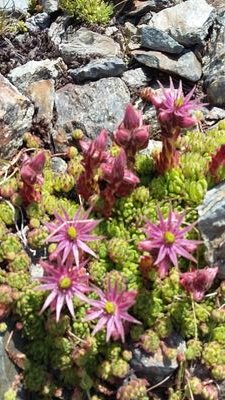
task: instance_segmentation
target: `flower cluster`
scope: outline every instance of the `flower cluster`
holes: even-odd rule
[[[87,201],[91,201],[97,195],[100,200],[100,204],[97,208],[101,211],[104,216],[110,216],[113,207],[117,197],[127,196],[135,187],[139,182],[139,178],[131,171],[127,167],[127,158],[124,149],[121,149],[119,154],[115,157],[111,156],[106,150],[107,140],[107,132],[103,130],[95,140],[87,142],[81,141],[81,147],[84,154],[84,158],[83,162],[85,169],[83,173],[80,176],[77,183],[77,192]]]
[[[22,187],[20,193],[23,199],[25,206],[31,203],[40,201],[41,196],[40,191],[40,187],[43,182],[42,171],[44,167],[46,161],[44,152],[40,152],[32,157],[25,155],[23,161],[20,171],[20,175],[22,182]]]

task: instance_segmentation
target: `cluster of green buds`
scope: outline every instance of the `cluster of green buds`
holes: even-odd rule
[[[40,148],[42,143],[40,138],[34,135],[29,132],[26,132],[23,137],[23,139],[27,148],[33,148],[38,149]]]
[[[2,241],[0,245],[0,253],[2,258],[6,260],[11,261],[15,260],[16,256],[22,251],[22,246],[20,241],[17,235],[13,234],[8,234]]]
[[[159,348],[160,344],[160,340],[159,337],[156,332],[153,331],[155,330],[150,329],[146,331],[141,335],[140,340],[140,344],[143,349],[147,352],[151,353],[155,353]]]
[[[9,226],[14,224],[15,218],[16,218],[15,211],[12,206],[11,206],[5,201],[1,201],[0,204],[0,221],[4,223]]]
[[[117,395],[116,399],[119,400],[149,400],[149,398],[147,390],[147,383],[145,380],[141,379],[132,379],[130,382],[120,387],[118,391],[117,390]]]
[[[74,177],[71,174],[67,173],[63,173],[65,174],[55,174],[54,178],[53,189],[57,192],[67,193],[71,191],[74,187],[75,181]]]
[[[46,228],[44,227],[39,227],[41,228],[32,229],[32,230],[28,232],[27,239],[28,239],[28,243],[32,248],[37,249],[42,248],[45,244],[46,239],[48,236],[48,232]]]

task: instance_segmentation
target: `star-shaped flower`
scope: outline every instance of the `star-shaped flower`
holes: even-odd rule
[[[63,265],[72,254],[74,257],[77,267],[79,267],[80,257],[80,253],[83,252],[87,253],[95,257],[97,257],[96,253],[85,243],[87,242],[94,241],[102,238],[91,234],[91,230],[92,232],[100,222],[100,220],[88,219],[90,213],[90,209],[85,211],[80,207],[74,216],[72,221],[65,210],[63,212],[64,215],[55,214],[56,222],[47,223],[46,225],[50,233],[47,239],[48,242],[58,243],[56,250],[51,254],[51,258],[56,258],[59,254],[62,258]]]

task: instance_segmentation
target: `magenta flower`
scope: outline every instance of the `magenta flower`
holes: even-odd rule
[[[122,122],[119,126],[114,134],[114,139],[117,144],[125,149],[128,159],[132,164],[134,161],[134,157],[137,151],[143,149],[148,146],[149,136],[149,127],[143,124],[142,116],[140,112],[139,112],[130,104],[126,107],[124,118]]]
[[[46,299],[40,313],[44,312],[50,305],[51,310],[56,310],[56,321],[59,321],[61,311],[64,304],[66,304],[72,317],[74,317],[73,297],[76,296],[81,299],[85,299],[83,294],[89,290],[88,281],[88,276],[85,269],[83,267],[84,263],[80,268],[70,266],[61,264],[60,259],[58,259],[58,265],[51,264],[43,261],[40,262],[46,274],[40,279],[43,283],[37,289],[44,290],[50,290],[51,292]]]
[[[87,253],[95,257],[98,257],[94,252],[86,243],[87,242],[94,241],[99,239],[102,237],[95,236],[90,233],[100,222],[100,220],[88,219],[90,213],[90,209],[85,211],[80,207],[71,221],[65,210],[63,211],[64,215],[63,217],[58,214],[55,214],[56,222],[47,223],[46,225],[50,233],[47,239],[48,242],[58,243],[56,250],[51,254],[50,258],[53,259],[57,257],[58,255],[62,257],[62,263],[64,264],[69,257],[74,256],[75,262],[77,267],[79,267],[80,253],[83,252]]]
[[[124,330],[123,321],[140,324],[140,322],[133,317],[128,314],[127,310],[134,305],[137,292],[135,291],[127,291],[118,288],[117,283],[112,287],[109,282],[107,290],[104,294],[99,288],[95,288],[95,292],[97,293],[101,300],[95,300],[89,299],[85,300],[94,307],[89,311],[87,316],[85,317],[85,321],[89,321],[93,320],[98,319],[97,324],[93,332],[93,335],[102,330],[105,325],[107,332],[106,337],[106,341],[108,342],[111,336],[115,339],[121,338],[124,343],[125,338],[125,334]]]
[[[42,171],[44,167],[45,161],[46,161],[44,152],[40,152],[32,157],[25,156],[23,160],[20,172],[21,179],[23,183],[23,185],[20,191],[20,194],[25,204],[29,204],[35,201],[36,202],[40,201],[41,197],[40,188],[43,182]]]
[[[171,129],[179,127],[180,128],[190,128],[196,125],[198,121],[196,117],[192,114],[194,110],[199,110],[200,106],[200,102],[199,99],[190,100],[195,90],[195,86],[185,97],[184,95],[182,86],[182,82],[180,81],[178,89],[175,89],[171,77],[170,78],[170,85],[169,89],[164,88],[162,84],[158,82],[162,90],[162,96],[157,95],[152,91],[149,96],[149,98],[152,103],[156,108],[159,121],[166,130],[167,133],[171,133]]]
[[[106,150],[107,146],[108,134],[106,130],[102,130],[98,136],[94,140],[82,141],[79,142],[84,156],[82,163],[84,167],[84,172],[80,176],[76,184],[77,188],[77,192],[87,201],[88,201],[90,197],[98,191],[98,186],[96,176],[98,174],[98,170],[102,162],[105,162],[109,156]]]
[[[139,182],[139,178],[131,171],[127,167],[126,159],[126,155],[124,149],[122,149],[117,157],[110,157],[106,162],[101,165],[103,185],[104,188],[101,192],[101,198],[103,205],[101,208],[101,211],[105,217],[110,216],[115,202],[117,197],[123,197],[128,195],[136,186]]]
[[[213,153],[211,160],[209,164],[209,172],[212,177],[215,181],[217,184],[220,180],[220,175],[219,177],[220,168],[225,166],[225,144],[222,144],[216,151],[214,155]]]
[[[205,267],[204,269],[200,270],[196,270],[189,272],[182,273],[180,277],[180,284],[184,287],[186,291],[192,294],[194,300],[197,301],[201,301],[204,297],[205,292],[211,287],[216,276],[218,271],[218,267],[213,268]]]
[[[43,178],[41,174],[44,167],[45,161],[46,161],[44,152],[39,152],[39,153],[32,157],[27,157],[29,156],[25,155],[20,172],[21,177],[22,179],[26,184],[31,186],[37,183],[37,184],[41,185],[43,182]]]
[[[128,104],[127,108],[126,108],[123,120],[114,134],[114,139],[118,145],[128,149],[133,149],[136,151],[147,147],[149,138],[149,127],[143,124],[142,114],[136,110],[132,105],[133,104]]]
[[[178,256],[181,256],[195,262],[197,262],[190,253],[194,251],[201,242],[196,240],[189,240],[185,238],[185,234],[193,228],[193,224],[181,229],[184,215],[175,213],[171,209],[169,212],[168,218],[164,220],[160,211],[158,210],[159,224],[154,224],[148,221],[145,227],[144,231],[147,235],[148,239],[139,243],[139,249],[146,251],[153,251],[153,254],[157,256],[154,264],[158,266],[160,275],[161,278],[165,277],[171,264],[177,267],[178,261]]]

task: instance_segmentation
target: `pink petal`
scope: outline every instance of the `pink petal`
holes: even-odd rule
[[[48,296],[46,299],[44,304],[40,312],[40,314],[48,308],[49,306],[57,296],[58,295],[57,291],[52,291]]]
[[[97,258],[98,258],[97,254],[88,247],[85,243],[78,239],[77,238],[77,243],[78,247],[80,247],[84,252],[88,253]]]
[[[72,315],[73,319],[75,317],[74,310],[74,308],[71,296],[69,296],[68,293],[65,297],[66,303],[71,315]]]
[[[92,335],[95,335],[98,331],[102,330],[103,327],[107,324],[108,318],[109,317],[104,316],[102,317],[101,317],[94,329],[92,333]]]
[[[65,298],[62,294],[58,294],[56,305],[56,322],[60,321],[59,320],[60,315],[64,302]]]

